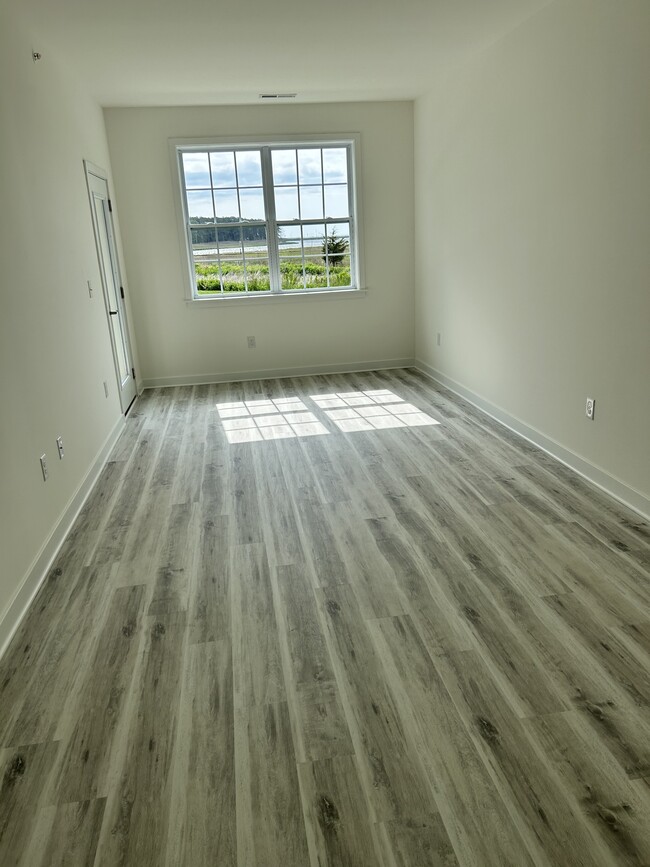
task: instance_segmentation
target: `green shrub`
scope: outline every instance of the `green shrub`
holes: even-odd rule
[[[346,268],[335,267],[335,268],[330,269],[330,285],[338,287],[343,286],[350,286],[350,270]]]
[[[281,279],[281,285],[283,289],[299,289],[303,288],[303,281],[302,268],[296,268],[292,266],[285,269],[281,269],[282,276]]]
[[[323,242],[322,247],[323,259],[326,263],[329,256],[330,267],[339,265],[343,260],[347,250],[348,244],[347,239],[336,236],[336,231],[334,228],[331,233]]]
[[[211,292],[211,293],[220,291],[220,282],[218,277],[214,278],[202,278],[197,281],[197,290],[200,292]]]
[[[263,275],[257,272],[248,276],[248,290],[254,292],[270,290],[270,280],[268,276],[268,268],[267,271],[267,276]]]
[[[328,284],[325,266],[312,263],[305,263],[304,275],[301,262],[283,262],[281,266],[281,287],[287,290],[302,289],[305,281],[308,288],[325,288]],[[221,292],[221,284],[217,266],[197,266],[197,289],[200,294],[213,294]],[[235,264],[222,271],[223,292],[245,292],[244,270],[242,266]],[[253,270],[249,270],[247,276],[249,292],[270,291],[270,280],[268,265],[259,265]],[[333,287],[350,286],[350,268],[336,266],[329,269],[329,285]]]
[[[324,264],[317,263],[311,262],[305,262],[305,272],[310,275],[316,276],[325,275],[326,271],[326,268]]]

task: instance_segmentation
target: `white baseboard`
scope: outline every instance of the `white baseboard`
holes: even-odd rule
[[[286,368],[269,369],[210,374],[177,376],[144,379],[142,384],[145,389],[186,385],[220,383],[265,379],[294,377],[324,374],[346,373],[412,367],[414,363],[414,358],[404,358],[400,359],[387,359],[378,361],[345,363]]]
[[[125,418],[121,416],[100,449],[83,479],[68,503],[55,526],[21,582],[14,596],[0,619],[0,657],[2,657],[48,572],[52,563],[94,486],[113,448],[125,426]]]
[[[422,373],[464,399],[495,420],[540,448],[613,497],[645,518],[650,518],[650,499],[645,495],[534,428],[427,364],[417,359],[413,365]]]

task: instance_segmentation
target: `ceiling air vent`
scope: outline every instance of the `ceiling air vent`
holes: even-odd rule
[[[298,93],[259,93],[259,99],[264,100],[295,99]]]

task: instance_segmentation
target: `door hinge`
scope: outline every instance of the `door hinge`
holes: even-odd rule
[[[135,370],[132,366],[132,375],[134,382],[136,378],[136,376]]]
[[[110,211],[112,214],[112,203],[109,197],[108,202],[109,213]]]
[[[125,295],[124,290],[122,286],[120,286],[120,290],[121,298],[124,299],[125,297]]]

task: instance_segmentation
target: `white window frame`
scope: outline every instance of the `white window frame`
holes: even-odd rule
[[[225,137],[175,138],[169,140],[169,145],[177,223],[181,248],[184,258],[183,275],[186,301],[190,303],[208,306],[213,304],[245,302],[259,302],[320,297],[358,297],[365,294],[361,230],[362,226],[359,165],[360,137],[358,133],[343,134]],[[196,287],[189,218],[187,211],[182,162],[182,152],[225,148],[238,149],[268,148],[333,147],[338,145],[349,148],[348,175],[349,221],[350,233],[351,287],[322,287],[306,289],[272,289],[261,292],[229,292],[199,297]],[[273,201],[272,178],[270,188],[264,187],[264,192],[268,224],[275,224]],[[268,234],[270,268],[279,268],[276,241]],[[324,219],[311,221],[295,220],[295,226],[311,223],[326,224]],[[290,225],[291,221],[278,221]]]

